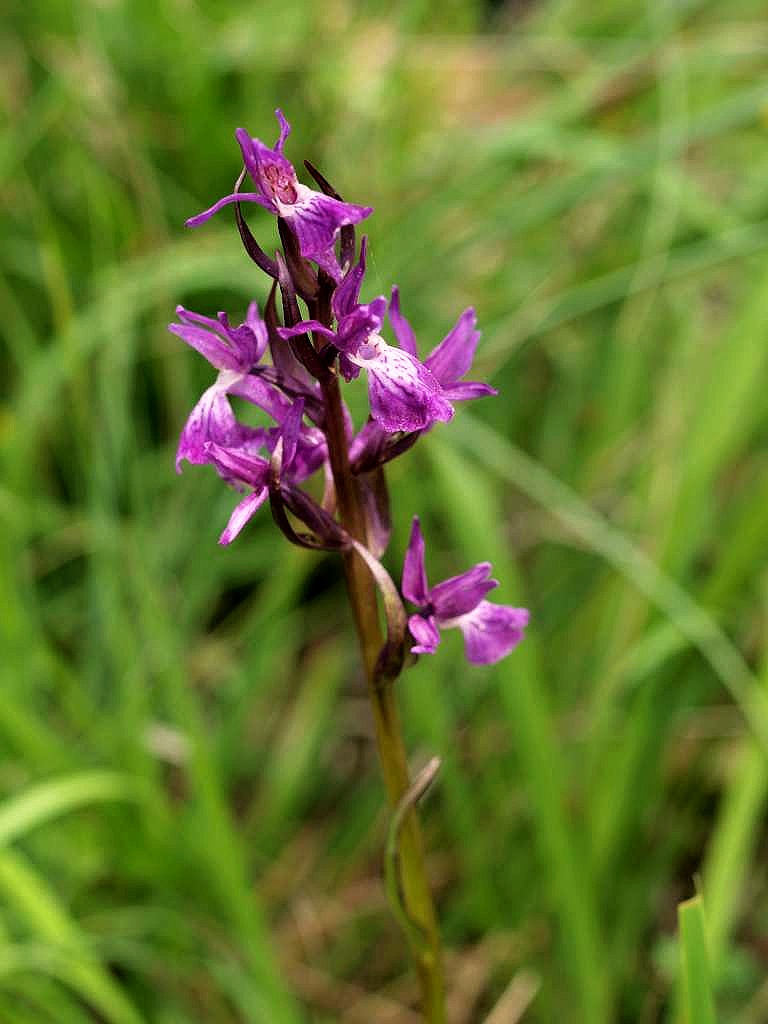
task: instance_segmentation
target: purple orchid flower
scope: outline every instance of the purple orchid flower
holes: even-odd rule
[[[445,396],[451,401],[472,399],[498,394],[496,389],[485,383],[460,380],[470,369],[481,334],[476,328],[477,319],[473,307],[468,307],[461,315],[454,326],[423,362],[443,388]],[[389,319],[396,337],[401,348],[418,360],[418,353],[414,331],[400,309],[398,288],[394,285],[389,306]]]
[[[237,489],[251,488],[251,492],[237,504],[219,540],[220,544],[227,545],[235,539],[269,496],[270,459],[258,455],[254,443],[237,446],[226,446],[209,440],[206,445],[207,460],[214,464],[221,475]],[[324,436],[320,430],[302,423],[304,404],[302,399],[297,399],[279,427],[263,432],[263,446],[271,455],[282,440],[281,480],[288,484],[298,484],[313,474],[327,459],[327,450]]]
[[[452,329],[422,364],[440,384],[443,396],[450,402],[478,398],[499,393],[496,389],[485,383],[460,380],[470,369],[481,333],[476,328],[476,316],[473,308],[469,307],[461,315]],[[393,449],[391,440],[378,422],[374,419],[367,422],[351,443],[350,458],[353,464],[368,460],[378,464],[403,451],[417,440],[415,436],[397,443],[397,447]],[[401,349],[418,361],[418,354],[415,335],[410,323],[400,311],[398,287],[394,285],[388,311],[390,322]],[[352,275],[351,270],[337,288],[337,294],[346,286]]]
[[[409,629],[416,643],[411,649],[412,653],[434,653],[440,641],[440,629],[458,627],[464,636],[466,656],[472,664],[493,664],[508,654],[523,638],[523,631],[529,620],[529,613],[526,609],[494,604],[484,600],[486,594],[498,585],[498,581],[490,578],[491,563],[479,563],[463,574],[448,579],[430,588],[427,581],[424,556],[425,547],[418,517],[414,517],[411,534],[403,568],[402,590],[405,597],[419,607],[419,611],[409,617]]]
[[[356,378],[362,369],[367,372],[371,416],[387,432],[423,430],[437,421],[449,421],[455,412],[434,374],[409,352],[386,343],[380,333],[386,311],[386,299],[381,295],[363,306],[358,303],[360,287],[365,270],[366,242],[363,238],[359,262],[349,270],[333,293],[332,310],[337,321],[335,332],[316,320],[304,321],[292,327],[277,329],[280,336],[286,339],[310,330],[329,339],[340,352],[340,370],[347,381]]]
[[[281,110],[274,111],[281,129],[275,147],[270,148],[240,127],[235,134],[241,149],[245,167],[256,186],[256,191],[230,194],[219,200],[207,210],[187,220],[187,226],[196,226],[204,222],[225,205],[242,201],[252,201],[284,219],[289,225],[297,238],[301,255],[316,262],[336,280],[340,278],[340,270],[332,247],[341,227],[358,223],[373,212],[373,208],[347,203],[311,189],[299,182],[294,167],[283,154],[283,148],[291,129]]]
[[[290,409],[291,401],[275,388],[249,372],[260,360],[267,346],[267,329],[260,317],[256,303],[250,303],[245,322],[232,328],[225,313],[219,313],[215,320],[177,306],[176,312],[181,322],[169,324],[169,330],[203,355],[219,373],[215,383],[205,391],[191,413],[182,431],[176,455],[176,470],[181,473],[181,464],[184,459],[195,465],[211,462],[207,446],[208,442],[226,446],[261,442],[263,431],[242,425],[236,421],[227,397],[230,393],[241,397],[262,408],[277,421],[282,420]]]

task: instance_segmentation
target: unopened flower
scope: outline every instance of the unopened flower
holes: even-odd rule
[[[409,630],[416,643],[410,648],[413,653],[434,653],[440,641],[440,630],[457,626],[463,634],[467,659],[474,664],[492,664],[507,655],[523,638],[523,631],[529,620],[529,613],[526,609],[494,604],[485,600],[485,595],[499,584],[490,577],[491,563],[479,563],[463,574],[448,579],[430,588],[427,581],[424,556],[425,548],[418,517],[414,517],[411,534],[403,568],[402,589],[404,596],[420,610],[409,617]]]
[[[449,421],[455,412],[432,372],[407,351],[388,344],[380,335],[387,304],[382,295],[364,305],[358,304],[360,284],[365,268],[365,240],[363,240],[359,263],[350,269],[334,292],[332,307],[338,325],[334,331],[315,320],[305,321],[293,327],[279,329],[278,333],[286,339],[309,330],[327,337],[340,353],[340,368],[345,379],[350,380],[358,376],[362,368],[367,374],[371,417],[387,432],[424,430],[436,421]]]
[[[275,113],[280,126],[279,137],[274,147],[270,148],[242,128],[237,129],[236,137],[241,149],[245,167],[256,186],[256,191],[233,193],[222,198],[208,209],[188,220],[187,226],[196,226],[204,222],[225,205],[242,201],[255,202],[286,221],[296,236],[302,256],[315,261],[337,279],[341,273],[332,247],[341,227],[358,223],[373,212],[372,208],[344,202],[311,189],[299,182],[294,167],[283,154],[284,143],[292,129],[279,108]]]
[[[241,445],[261,438],[262,431],[245,426],[236,421],[227,397],[231,394],[241,397],[260,407],[278,421],[284,418],[290,407],[290,400],[275,388],[250,372],[260,360],[267,346],[267,329],[259,314],[256,303],[252,303],[248,309],[245,322],[236,327],[230,326],[226,313],[219,313],[218,319],[207,317],[178,306],[176,312],[181,322],[169,324],[169,330],[203,355],[219,373],[215,383],[204,392],[192,411],[182,431],[176,457],[176,471],[181,472],[181,462],[185,459],[191,463],[202,464],[210,461],[207,444],[211,442],[221,445]]]
[[[454,326],[424,361],[424,364],[440,384],[446,397],[451,401],[472,399],[497,394],[497,390],[489,385],[481,382],[468,382],[460,380],[470,369],[481,334],[476,328],[477,319],[473,307],[468,307],[461,315]],[[389,319],[400,347],[414,358],[419,359],[415,335],[410,324],[400,310],[399,301],[399,289],[394,285],[389,306]]]

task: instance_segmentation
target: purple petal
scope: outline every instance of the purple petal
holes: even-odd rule
[[[298,390],[313,393],[319,388],[314,379],[294,355],[289,344],[285,344],[283,339],[273,337],[269,343],[273,365],[279,376],[289,385]]]
[[[258,363],[266,348],[268,338],[266,326],[259,316],[256,303],[250,303],[246,321],[236,327],[231,326],[226,313],[220,312],[216,320],[190,311],[179,305],[176,311],[182,323],[169,325],[169,330],[198,351],[214,366],[220,370],[246,372]]]
[[[179,319],[184,323],[190,323],[204,326],[209,330],[216,332],[220,332],[221,328],[220,321],[217,319],[203,315],[187,309],[179,304],[176,308],[175,312]]]
[[[476,330],[476,317],[474,308],[470,307],[461,314],[456,324],[424,362],[444,388],[449,387],[461,379],[471,366],[480,336],[480,332]]]
[[[479,382],[459,382],[445,388],[444,392],[447,398],[452,401],[469,400],[489,396],[498,395],[498,390],[487,384]]]
[[[353,463],[364,458],[375,460],[384,449],[388,436],[377,421],[369,419],[352,441],[349,448],[349,459]],[[355,368],[359,374],[359,367]]]
[[[437,421],[450,421],[455,411],[443,395],[440,386],[429,371],[403,350],[388,345],[380,338],[374,336],[358,349],[357,355],[349,357],[369,373],[369,398],[371,414],[388,432],[424,430]]]
[[[269,469],[269,462],[249,447],[239,446],[228,446],[213,442],[208,442],[206,446],[207,461],[213,462],[227,480],[240,482],[254,488],[258,489],[266,485],[268,479]]]
[[[336,335],[332,330],[316,320],[307,320],[290,327],[281,327],[277,328],[278,335],[285,340],[312,331],[322,335],[335,343],[336,341]]]
[[[299,435],[294,456],[287,475],[291,481],[298,483],[310,476],[326,462],[328,455],[325,437],[320,429],[303,426]]]
[[[258,304],[256,301],[252,301],[249,305],[246,314],[245,323],[256,329],[258,324],[263,324],[259,311]],[[264,325],[264,326],[266,330],[266,325]]]
[[[381,328],[386,308],[386,301],[383,296],[379,296],[367,304],[355,306],[351,312],[342,318],[338,326],[336,344],[339,349],[349,355],[354,356],[371,335],[377,334]]]
[[[409,631],[417,643],[410,648],[411,652],[417,654],[421,653],[434,654],[440,641],[440,635],[433,616],[426,617],[415,614],[409,617],[408,624]]]
[[[498,586],[498,581],[488,578],[491,570],[491,563],[486,562],[476,565],[464,573],[448,579],[436,585],[431,592],[432,603],[439,622],[456,618],[472,611],[482,600],[488,592]]]
[[[339,357],[339,369],[345,381],[350,382],[357,379],[361,371],[361,367],[353,362],[342,352]]]
[[[248,173],[260,191],[258,193],[266,209],[276,213],[274,204],[269,193],[264,192],[260,176],[259,160],[254,145],[255,140],[246,129],[239,127],[234,133],[241,150],[244,165]]]
[[[168,330],[179,337],[202,355],[216,369],[222,371],[238,372],[242,370],[239,358],[221,338],[210,330],[189,324],[181,324],[173,323],[168,326]]]
[[[282,154],[285,142],[291,132],[291,127],[280,108],[275,109],[275,115],[280,126],[280,132],[279,137],[275,145],[274,150],[277,154]]]
[[[279,213],[283,203],[294,204],[297,200],[298,181],[294,167],[281,153],[280,138],[274,149],[267,146],[259,139],[251,136],[245,129],[239,128],[235,133],[242,152],[244,164],[265,202],[267,208],[273,213]]]
[[[193,409],[182,431],[176,455],[176,470],[181,473],[181,462],[185,459],[193,464],[206,464],[212,460],[206,446],[212,441],[222,444],[233,443],[242,436],[226,396],[233,374],[229,371],[223,371],[216,383],[205,391]]]
[[[302,399],[298,399],[292,405],[282,424],[281,435],[283,439],[283,466],[287,468],[293,461],[297,448],[304,410],[304,403]]]
[[[264,502],[267,496],[268,492],[266,487],[262,487],[249,495],[238,503],[231,515],[226,528],[222,533],[219,539],[219,544],[227,545],[234,540]]]
[[[404,561],[401,590],[404,596],[414,604],[420,607],[426,607],[429,602],[429,590],[425,567],[425,545],[418,516],[414,516],[408,545]]]
[[[255,202],[274,213],[272,204],[259,193],[248,192],[244,193],[241,192],[228,195],[220,199],[209,208],[194,216],[186,220],[185,225],[189,227],[196,227],[208,220],[223,207],[236,202],[247,201]]]
[[[527,609],[495,604],[482,600],[473,611],[454,620],[450,624],[461,629],[464,637],[466,656],[472,664],[492,664],[504,657],[523,639],[523,631],[529,620],[529,613]],[[450,623],[441,623],[445,628]]]
[[[257,307],[255,303],[251,303],[248,312],[248,319],[243,323],[235,327],[231,327],[226,313],[218,313],[219,322],[226,334],[232,349],[237,355],[241,368],[250,369],[259,362],[267,347],[268,335],[266,326],[259,316]]]
[[[333,281],[338,283],[341,279],[342,275],[342,271],[337,258],[334,246],[330,245],[324,252],[316,254],[313,258],[317,265],[329,275]]]
[[[418,352],[415,334],[409,322],[400,311],[399,296],[399,290],[398,286],[393,286],[391,299],[389,305],[389,318],[399,346],[409,354],[417,358]]]
[[[281,422],[291,409],[291,400],[276,388],[265,381],[258,375],[250,374],[240,377],[228,387],[228,392],[244,399],[268,413],[277,422]]]
[[[279,213],[290,225],[298,240],[301,255],[309,259],[315,259],[323,256],[332,245],[341,226],[358,223],[373,212],[372,208],[346,203],[310,189],[299,183],[296,187],[297,198],[294,203],[278,202]]]
[[[367,239],[364,235],[361,241],[359,261],[349,269],[333,293],[332,306],[334,314],[339,321],[354,311],[358,304],[361,285],[366,269]]]

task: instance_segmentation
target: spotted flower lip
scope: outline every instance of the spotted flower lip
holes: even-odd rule
[[[441,629],[457,627],[463,634],[467,659],[474,664],[493,664],[511,652],[523,638],[523,631],[529,620],[528,609],[494,604],[485,600],[485,595],[498,586],[498,582],[490,577],[491,565],[486,562],[477,564],[464,573],[446,580],[430,588],[427,579],[425,565],[425,546],[418,516],[414,518],[403,570],[402,591],[405,597],[420,609],[409,617],[409,631],[416,642],[411,648],[412,653],[434,653],[439,645]]]
[[[284,145],[291,129],[281,110],[274,111],[281,129],[275,147],[270,148],[242,128],[238,128],[235,134],[241,149],[244,165],[256,187],[254,192],[235,192],[220,199],[208,209],[187,220],[187,225],[194,227],[206,221],[225,205],[243,201],[255,202],[287,222],[296,236],[302,256],[316,262],[338,280],[341,275],[333,248],[335,240],[341,227],[358,223],[373,213],[373,208],[344,202],[311,189],[299,182],[294,167],[283,154]]]
[[[468,307],[460,316],[455,325],[423,362],[440,384],[446,397],[452,401],[473,399],[498,394],[497,390],[488,384],[461,380],[471,367],[481,334],[476,328],[477,320],[474,308]],[[390,322],[400,347],[415,358],[419,358],[414,330],[400,310],[399,289],[393,285],[388,312]]]
[[[443,396],[449,403],[498,394],[497,390],[486,383],[466,381],[460,379],[469,371],[481,334],[476,328],[476,316],[473,308],[469,307],[461,315],[452,329],[421,365],[428,371],[441,387]],[[416,441],[415,435],[406,441],[406,447],[396,441],[397,451],[380,423],[374,418],[366,424],[354,439],[350,448],[350,459],[354,462],[370,460],[381,463],[388,460],[387,450],[399,454]],[[408,320],[400,311],[399,289],[394,285],[388,309],[388,316],[401,350],[418,362],[418,352],[415,334]],[[355,301],[359,291],[362,272],[355,275],[353,267],[337,287],[334,296],[334,312],[338,303],[346,308]],[[341,357],[341,369],[345,371],[345,356]]]
[[[259,442],[263,433],[259,428],[251,428],[236,421],[227,396],[236,394],[267,412],[276,421],[282,421],[290,408],[290,400],[274,387],[250,372],[262,358],[267,345],[267,329],[259,314],[256,303],[250,303],[244,323],[232,327],[225,313],[219,313],[217,320],[178,306],[176,311],[180,322],[169,324],[169,330],[203,355],[218,372],[217,380],[203,394],[191,412],[181,433],[176,458],[176,470],[181,473],[181,463],[185,460],[193,464],[205,464],[211,461],[208,442],[226,446],[240,446]]]
[[[455,413],[439,382],[428,368],[409,352],[388,344],[380,335],[387,305],[385,297],[380,296],[366,304],[358,304],[360,284],[365,270],[366,246],[364,238],[359,262],[349,270],[333,294],[332,307],[338,324],[335,331],[315,320],[304,321],[292,327],[278,329],[278,334],[286,339],[310,330],[327,338],[340,351],[340,368],[345,379],[350,380],[358,376],[362,368],[367,372],[371,416],[386,432],[416,431],[425,429],[437,421],[449,421]]]

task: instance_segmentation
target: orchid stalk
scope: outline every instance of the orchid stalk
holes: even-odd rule
[[[271,282],[262,315],[253,301],[242,323],[234,327],[224,312],[213,318],[179,307],[171,331],[207,359],[218,374],[192,411],[182,431],[175,462],[210,465],[240,496],[219,541],[229,546],[267,502],[276,525],[291,544],[340,553],[374,720],[377,745],[392,818],[387,857],[387,888],[397,920],[403,925],[419,982],[423,1021],[438,1024],[445,1022],[445,998],[439,926],[429,880],[416,802],[437,770],[436,760],[412,783],[395,692],[404,668],[438,649],[442,630],[457,627],[463,634],[467,658],[473,664],[491,664],[510,653],[522,639],[529,612],[485,600],[496,584],[485,561],[430,588],[426,572],[426,545],[418,517],[414,517],[399,590],[382,562],[390,537],[390,513],[384,465],[407,452],[434,425],[452,420],[455,402],[497,394],[488,384],[466,380],[479,340],[474,311],[467,308],[447,335],[422,362],[413,329],[401,310],[399,290],[360,302],[366,271],[367,239],[357,244],[355,228],[373,209],[345,202],[318,170],[305,163],[320,191],[301,184],[284,151],[291,127],[278,109],[279,138],[272,148],[240,129],[236,132],[244,166],[233,191],[187,222],[196,227],[230,204],[245,251]],[[282,246],[272,258],[261,248],[242,214],[245,201],[257,204],[275,216]],[[371,414],[357,432],[342,394],[342,386],[365,373]],[[274,425],[257,429],[238,422],[228,400],[233,394],[265,412]],[[323,488],[305,489],[318,472],[324,475]],[[387,321],[395,343],[384,339]],[[247,174],[254,188],[241,190]]]

